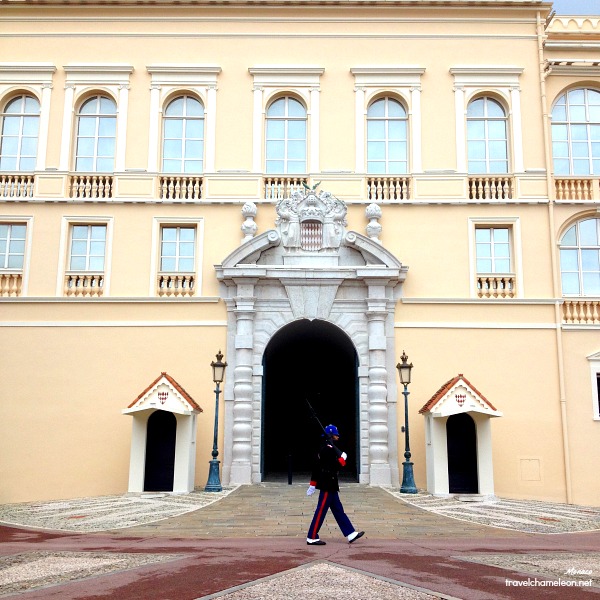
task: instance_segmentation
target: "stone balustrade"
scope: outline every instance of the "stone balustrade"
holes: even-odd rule
[[[203,185],[203,178],[196,176],[174,175],[163,175],[159,177],[159,196],[161,200],[182,201],[193,201],[202,199]]]
[[[566,200],[589,201],[600,200],[600,187],[598,178],[567,177],[554,177],[555,187],[555,194],[556,200]]]
[[[486,201],[493,200],[505,200],[514,198],[514,185],[513,178],[508,176],[496,176],[483,175],[479,176],[468,176],[468,195],[469,199]]]
[[[111,199],[113,196],[113,181],[114,179],[112,175],[91,174],[76,174],[70,176],[69,187],[69,197],[72,199]]]
[[[34,193],[35,176],[32,174],[7,174],[5,173],[0,175],[0,198],[13,199],[24,198],[22,199],[32,198]]]
[[[23,278],[22,273],[8,272],[0,272],[0,297],[17,297],[21,295],[22,283]]]
[[[100,273],[68,273],[65,275],[64,294],[69,297],[99,297],[103,295],[104,274]]]
[[[516,295],[516,276],[513,274],[478,274],[476,280],[477,292],[478,298],[514,298]]]
[[[600,325],[600,298],[591,298],[585,299],[566,299],[563,304],[563,324],[579,324]]]
[[[267,200],[279,200],[290,196],[295,191],[301,189],[308,184],[308,178],[304,176],[272,176],[272,177],[263,177],[264,193],[264,198]]]
[[[384,201],[397,201],[408,200],[410,197],[410,177],[404,176],[383,176],[379,177],[367,177],[367,196],[368,200],[373,202]]]
[[[157,295],[161,297],[192,297],[195,293],[195,274],[183,274],[179,273],[175,274],[166,274],[162,273],[158,275],[157,282]]]

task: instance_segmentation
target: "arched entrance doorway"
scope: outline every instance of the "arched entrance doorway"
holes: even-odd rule
[[[341,476],[352,481],[357,481],[359,460],[357,400],[358,391],[357,356],[352,342],[339,328],[325,321],[303,319],[285,326],[270,340],[263,357],[263,384],[262,471],[264,481],[287,477],[289,460],[295,476],[307,477],[311,470],[314,457],[321,440],[321,432],[318,424],[311,414],[306,401],[307,397],[323,425],[334,423],[341,432],[340,446],[348,453],[348,463]]]
[[[466,413],[460,413],[449,417],[446,424],[447,438],[449,493],[478,493],[477,443],[476,434],[476,426],[472,417]]]
[[[173,491],[175,460],[175,450],[177,423],[175,415],[170,412],[159,410],[150,415],[147,425],[146,456],[144,484],[144,491]]]

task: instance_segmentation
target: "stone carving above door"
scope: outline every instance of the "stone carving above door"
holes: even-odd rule
[[[287,251],[296,251],[315,252],[339,249],[345,232],[347,208],[344,202],[333,196],[330,192],[322,191],[318,193],[315,189],[308,188],[293,192],[291,197],[280,200],[276,205],[277,219],[275,223],[281,236],[282,244]]]

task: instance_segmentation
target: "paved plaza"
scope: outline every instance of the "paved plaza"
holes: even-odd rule
[[[330,599],[401,599],[454,598],[479,600],[511,598],[600,598],[600,509],[559,504],[510,500],[472,502],[455,498],[437,498],[425,493],[404,496],[397,491],[354,484],[343,484],[340,497],[355,527],[366,531],[365,537],[351,545],[342,537],[333,518],[328,516],[320,534],[326,546],[308,548],[304,539],[317,499],[305,497],[305,484],[266,483],[227,489],[220,493],[195,492],[187,495],[143,494],[0,506],[0,596],[28,599],[116,599],[165,600],[223,598],[227,600]]]

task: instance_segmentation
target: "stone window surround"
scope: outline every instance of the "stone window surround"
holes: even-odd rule
[[[49,129],[50,103],[53,76],[56,71],[56,66],[50,63],[0,63],[0,95],[3,105],[10,97],[20,93],[29,94],[35,97],[40,103],[40,117],[36,166],[36,171],[43,171],[46,167],[46,158]]]
[[[516,281],[516,298],[524,298],[523,285],[523,264],[522,251],[520,217],[468,217],[469,266],[470,297],[477,298],[476,279],[477,275],[476,260],[475,229],[482,227],[488,227],[492,228],[505,227],[510,228],[510,241],[511,263],[515,273]]]
[[[56,293],[56,297],[63,297],[64,283],[65,274],[68,270],[68,261],[70,253],[70,246],[71,228],[75,225],[105,225],[107,229],[106,236],[103,288],[103,296],[107,297],[110,293],[110,276],[111,272],[114,217],[84,216],[63,216],[61,223],[61,227],[59,251],[59,265],[62,265],[58,270]]]
[[[23,260],[23,266],[20,271],[22,274],[21,290],[19,295],[22,297],[27,296],[28,285],[29,281],[29,267],[31,254],[33,233],[33,228],[34,216],[0,215],[0,224],[18,225],[23,223],[26,227],[26,231],[25,248]],[[8,269],[5,271],[11,272],[13,269]]]
[[[494,94],[501,97],[507,109],[509,148],[509,171],[512,164],[512,173],[524,173],[523,141],[519,78],[524,69],[516,66],[471,66],[467,65],[449,68],[454,80],[456,131],[457,173],[467,173],[466,115],[468,104],[473,98],[487,94]]]
[[[75,139],[72,133],[76,123],[75,119],[76,109],[91,92],[109,95],[115,101],[117,108],[117,120],[115,162],[114,172],[123,172],[125,168],[125,156],[127,133],[127,122],[129,87],[129,78],[134,69],[131,65],[116,63],[101,64],[97,63],[74,63],[63,66],[66,76],[63,124],[59,171],[69,171],[75,154],[71,151]]]
[[[203,254],[204,232],[204,218],[168,217],[154,217],[152,227],[152,246],[149,287],[149,297],[157,297],[156,286],[156,277],[159,272],[160,256],[161,231],[163,226],[181,226],[194,227],[196,231],[195,260],[195,296],[199,298],[202,294]]]
[[[253,91],[254,97],[253,120],[253,172],[261,174],[264,170],[264,134],[266,114],[266,108],[275,96],[284,93],[294,94],[301,98],[306,107],[308,124],[307,139],[307,166],[309,172],[319,172],[320,168],[319,149],[319,133],[320,111],[319,105],[320,83],[320,77],[324,72],[324,68],[313,66],[291,65],[260,65],[247,69],[253,77]]]
[[[162,136],[161,131],[162,115],[167,103],[175,98],[178,91],[182,94],[191,93],[199,97],[204,106],[205,132],[204,143],[205,147],[203,172],[210,173],[215,172],[216,124],[216,103],[217,79],[222,67],[215,65],[189,64],[157,64],[147,66],[147,71],[151,76],[150,99],[150,111],[148,157],[148,173],[158,173],[162,147]]]
[[[421,92],[421,76],[425,73],[425,68],[412,65],[397,66],[371,66],[351,67],[350,72],[355,76],[355,86],[356,173],[366,172],[366,121],[368,105],[377,97],[381,97],[385,95],[396,95],[401,98],[407,110],[408,118],[409,172],[416,173],[422,172],[422,145],[421,126],[422,120],[420,96]]]

